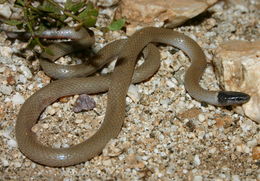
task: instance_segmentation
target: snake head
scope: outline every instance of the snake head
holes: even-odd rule
[[[243,104],[249,101],[250,97],[248,94],[240,92],[228,91],[220,91],[218,94],[218,102],[223,106],[236,105]]]

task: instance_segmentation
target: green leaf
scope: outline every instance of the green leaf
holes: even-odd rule
[[[43,4],[38,6],[37,8],[40,10],[50,13],[60,14],[60,9],[56,6],[51,3],[49,3],[49,2],[45,0],[44,2],[43,0]]]
[[[125,24],[125,19],[119,19],[115,21],[114,21],[108,26],[109,30],[116,31],[114,30],[119,30],[123,28]]]
[[[27,43],[27,48],[30,49],[32,49],[38,44],[36,38],[31,38],[28,44]]]
[[[24,7],[24,3],[25,4],[23,0],[16,0],[14,4],[20,7]]]
[[[65,5],[65,9],[73,12],[76,13],[82,8],[84,7],[85,3],[81,1],[79,2],[74,2],[71,0],[67,0]]]
[[[16,26],[22,24],[23,22],[22,21],[14,20],[4,20],[4,23],[12,26]]]
[[[98,14],[98,10],[94,8],[94,7],[92,3],[88,3],[86,9],[81,12],[78,16],[79,19],[83,22],[84,26],[89,27],[91,27],[95,25],[97,18]]]

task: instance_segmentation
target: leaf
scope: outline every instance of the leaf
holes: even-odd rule
[[[89,27],[91,27],[95,25],[97,18],[98,14],[98,10],[94,8],[94,7],[92,3],[88,3],[86,9],[81,12],[78,16],[79,19],[83,22],[84,26]]]
[[[43,0],[43,4],[38,6],[37,8],[40,10],[50,13],[60,14],[60,9],[56,6],[52,4],[45,0],[44,2]]]
[[[23,22],[22,21],[14,20],[4,20],[4,23],[12,26],[16,26],[22,24]]]
[[[71,0],[67,0],[65,5],[65,9],[73,12],[76,13],[81,9],[84,7],[85,3],[81,1],[79,2],[74,2]]]
[[[14,4],[20,7],[24,7],[24,1],[22,0],[16,0]]]
[[[30,49],[32,49],[38,44],[36,39],[35,38],[31,38],[28,44],[27,43],[27,48]]]
[[[115,21],[114,21],[108,26],[109,30],[116,31],[114,30],[119,30],[123,28],[125,24],[125,19],[119,19]]]

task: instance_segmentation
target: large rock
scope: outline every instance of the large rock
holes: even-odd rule
[[[241,107],[237,107],[236,110],[241,113],[241,111],[245,113],[248,117],[257,122],[260,123],[260,41],[251,42],[245,41],[233,40],[222,44],[216,51],[216,56],[214,60],[214,64],[216,65],[217,71],[216,70],[217,75],[220,80],[221,86],[226,90],[237,91],[241,91],[249,94],[251,97],[250,101]]]
[[[129,34],[135,31],[134,28],[140,26],[142,27],[147,26],[161,26],[165,25],[167,27],[174,27],[181,24],[203,12],[216,2],[219,0],[157,0],[159,1],[151,0],[121,0],[119,7],[116,12],[116,18],[125,18],[129,24],[127,27]]]

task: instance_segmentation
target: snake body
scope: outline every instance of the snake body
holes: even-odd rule
[[[209,91],[204,89],[199,86],[200,79],[206,67],[206,58],[200,46],[193,40],[184,34],[168,29],[148,27],[138,31],[126,40],[121,40],[108,45],[101,50],[90,64],[77,65],[70,67],[59,65],[54,65],[47,60],[53,61],[63,55],[84,48],[93,42],[89,43],[88,38],[88,32],[84,30],[76,31],[73,29],[66,29],[62,31],[53,31],[47,32],[44,36],[72,38],[74,40],[72,44],[57,44],[52,46],[53,54],[42,53],[41,65],[48,75],[61,79],[52,82],[32,95],[23,105],[18,116],[15,130],[18,144],[20,151],[30,159],[41,164],[56,167],[74,165],[88,160],[101,153],[108,141],[118,135],[121,129],[125,115],[126,96],[128,88],[131,82],[136,83],[145,80],[153,75],[157,70],[159,66],[159,57],[158,50],[150,43],[161,43],[171,45],[182,50],[190,59],[192,63],[185,75],[185,87],[189,94],[196,100],[219,106],[232,105],[246,103],[249,99],[249,95],[240,92],[220,91]],[[91,137],[82,143],[66,148],[62,148],[58,149],[45,146],[38,142],[36,136],[31,129],[37,121],[41,113],[47,106],[55,101],[60,97],[65,96],[85,93],[89,94],[103,92],[108,91],[108,97],[106,114],[99,130]],[[80,77],[91,74],[101,67],[114,57],[117,57],[116,65],[112,74],[100,76]],[[138,56],[146,46],[148,53],[146,58],[149,62],[134,70]],[[55,71],[59,67],[61,71]],[[68,72],[68,76],[63,74]],[[75,78],[67,78],[73,76]]]

